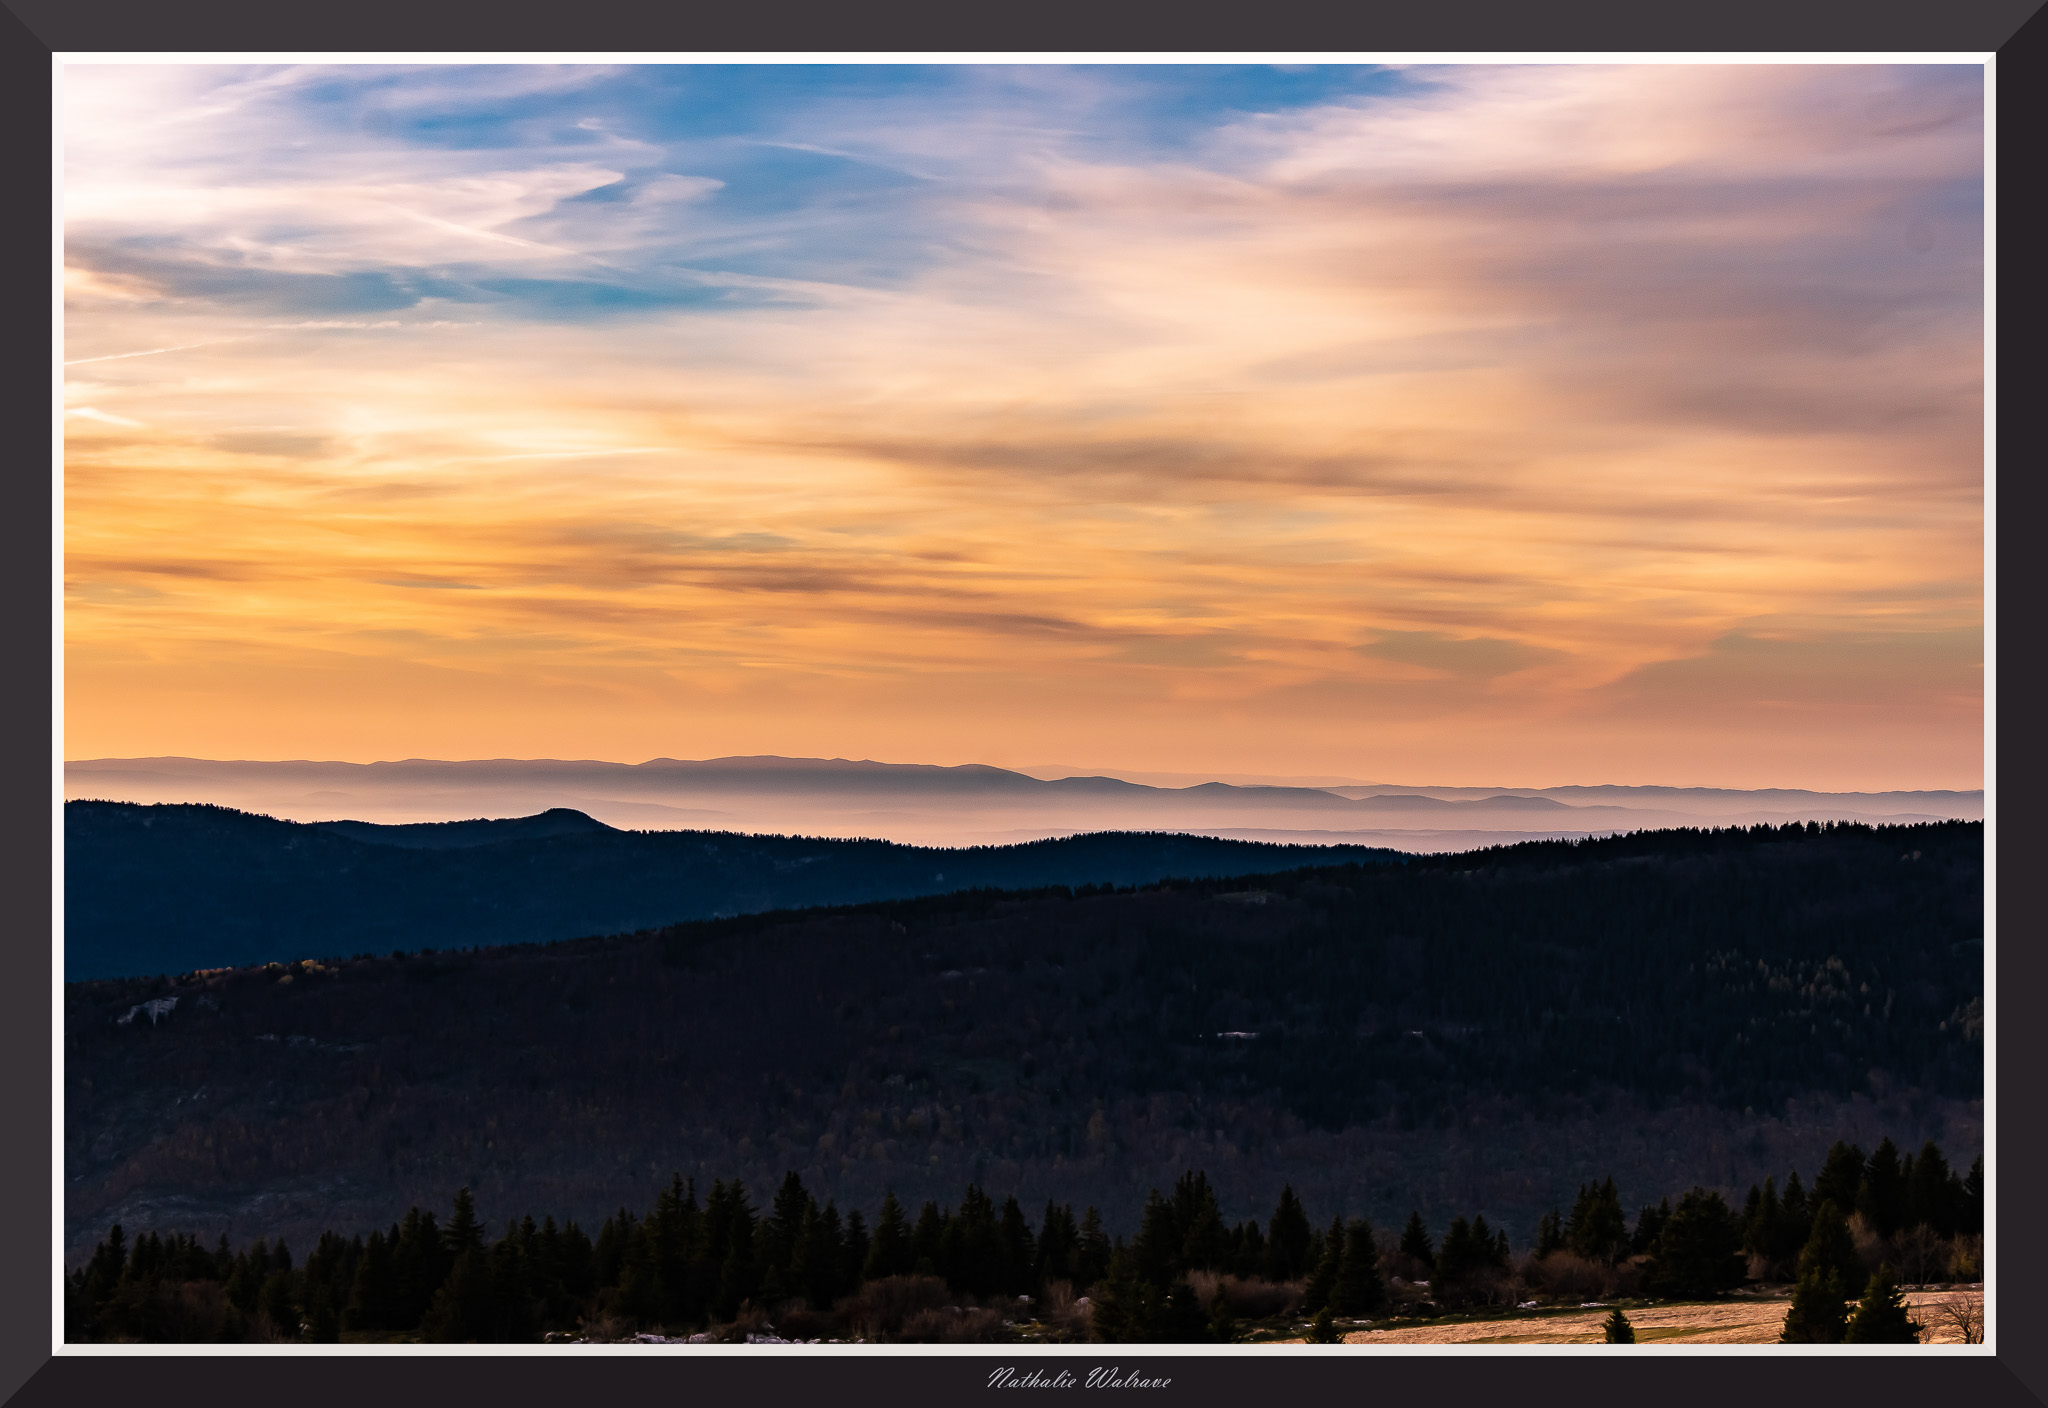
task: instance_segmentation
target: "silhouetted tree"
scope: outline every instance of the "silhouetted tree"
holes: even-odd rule
[[[1797,1273],[1803,1280],[1809,1271],[1832,1272],[1843,1287],[1860,1282],[1864,1275],[1861,1261],[1843,1215],[1831,1199],[1822,1202],[1815,1213],[1809,1238],[1798,1257]]]
[[[1702,1298],[1722,1295],[1740,1286],[1746,1276],[1739,1230],[1721,1195],[1696,1186],[1685,1194],[1663,1225],[1645,1283],[1654,1295],[1669,1298]]]
[[[1290,1184],[1284,1184],[1266,1232],[1267,1276],[1276,1281],[1290,1281],[1304,1275],[1308,1268],[1308,1255],[1313,1229],[1303,1207]]]
[[[885,1193],[877,1216],[863,1273],[866,1279],[880,1279],[891,1276],[909,1274],[914,1263],[910,1229],[892,1189]]]
[[[1582,1184],[1564,1231],[1565,1243],[1575,1254],[1590,1260],[1611,1264],[1628,1253],[1629,1239],[1625,1216],[1611,1175],[1602,1184]]]
[[[1856,1208],[1870,1228],[1883,1238],[1890,1238],[1905,1227],[1909,1211],[1908,1188],[1896,1145],[1887,1137],[1882,1140],[1869,1158],[1857,1193]]]
[[[1918,1343],[1923,1326],[1911,1319],[1903,1297],[1895,1285],[1888,1266],[1880,1265],[1879,1270],[1870,1277],[1864,1294],[1848,1321],[1843,1338],[1844,1343],[1863,1344]]]
[[[1845,1293],[1838,1272],[1815,1265],[1805,1269],[1795,1287],[1780,1336],[1782,1343],[1840,1343],[1845,1332],[1848,1316]]]
[[[1434,1248],[1419,1211],[1411,1211],[1400,1240],[1399,1250],[1427,1267],[1433,1267],[1435,1260]]]
[[[1328,1293],[1327,1303],[1336,1314],[1349,1318],[1363,1317],[1379,1312],[1386,1303],[1387,1287],[1379,1269],[1377,1246],[1370,1226],[1364,1219],[1353,1219],[1344,1230],[1342,1255]]]

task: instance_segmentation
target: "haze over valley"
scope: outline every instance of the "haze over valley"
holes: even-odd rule
[[[1364,845],[1416,852],[1452,851],[1519,841],[1665,828],[1840,820],[1884,823],[1983,818],[1982,790],[1841,792],[1655,786],[1447,787],[1364,781],[1317,786],[1204,781],[1168,786],[1110,776],[1046,776],[987,766],[942,766],[765,756],[690,761],[660,758],[635,765],[587,760],[218,761],[175,757],[77,760],[65,764],[66,798],[144,802],[204,802],[296,821],[351,820],[395,824],[522,816],[568,807],[616,828],[878,838],[919,846],[1001,845],[1092,831],[1163,831],[1283,843]]]

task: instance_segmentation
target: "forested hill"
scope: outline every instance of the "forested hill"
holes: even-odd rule
[[[173,1207],[221,1218],[243,1237],[264,1221],[378,1222],[465,1182],[493,1204],[599,1217],[670,1171],[734,1170],[758,1187],[792,1169],[844,1201],[934,1196],[967,1180],[1104,1206],[1199,1162],[1228,1199],[1277,1181],[1370,1216],[1476,1206],[1524,1233],[1561,1187],[1605,1169],[1638,1188],[1683,1165],[1693,1178],[1749,1181],[1771,1166],[1812,1165],[1836,1138],[1870,1140],[1875,1119],[1903,1141],[1968,1146],[1982,1091],[1982,825],[1958,822],[1907,827],[1819,826],[1662,833],[1104,892],[971,893],[685,924],[631,936],[483,951],[335,956],[316,965],[67,987],[67,1216],[82,1234]]]
[[[208,805],[74,801],[66,804],[66,980],[166,973],[352,952],[560,940],[717,916],[939,893],[961,889],[1145,884],[1170,876],[1198,877],[1284,870],[1310,862],[1400,860],[1401,854],[1364,847],[1294,846],[1171,834],[1101,833],[1011,846],[937,849],[883,842],[689,831],[620,831],[566,808],[524,818],[429,824],[295,823]]]

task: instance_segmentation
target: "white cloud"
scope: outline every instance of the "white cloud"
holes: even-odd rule
[[[66,408],[65,415],[123,427],[143,427],[145,422],[109,413],[90,406]]]

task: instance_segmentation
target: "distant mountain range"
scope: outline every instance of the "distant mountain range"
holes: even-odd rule
[[[685,920],[991,888],[1114,886],[1279,871],[1310,863],[1400,861],[1401,853],[1357,846],[1307,847],[1179,835],[1102,833],[1000,847],[932,849],[886,842],[695,831],[624,832],[567,808],[515,819],[384,825],[351,820],[301,824],[210,805],[68,802],[65,814],[65,972],[68,981],[403,950],[551,941],[637,930]]]
[[[377,763],[222,761],[176,758],[93,759],[66,763],[66,797],[143,802],[208,802],[295,820],[322,821],[341,816],[386,824],[527,815],[565,807],[617,827],[873,837],[920,845],[997,844],[1101,830],[1174,831],[1239,838],[1380,846],[1413,851],[1461,850],[1507,841],[1678,827],[1772,824],[1795,820],[1852,820],[1880,824],[1983,817],[1982,791],[1902,791],[1859,793],[1638,786],[1487,788],[1363,784],[1320,787],[1210,782],[1170,788],[1103,775],[1044,778],[986,765],[942,766],[764,756],[626,764],[586,760],[408,760]]]

